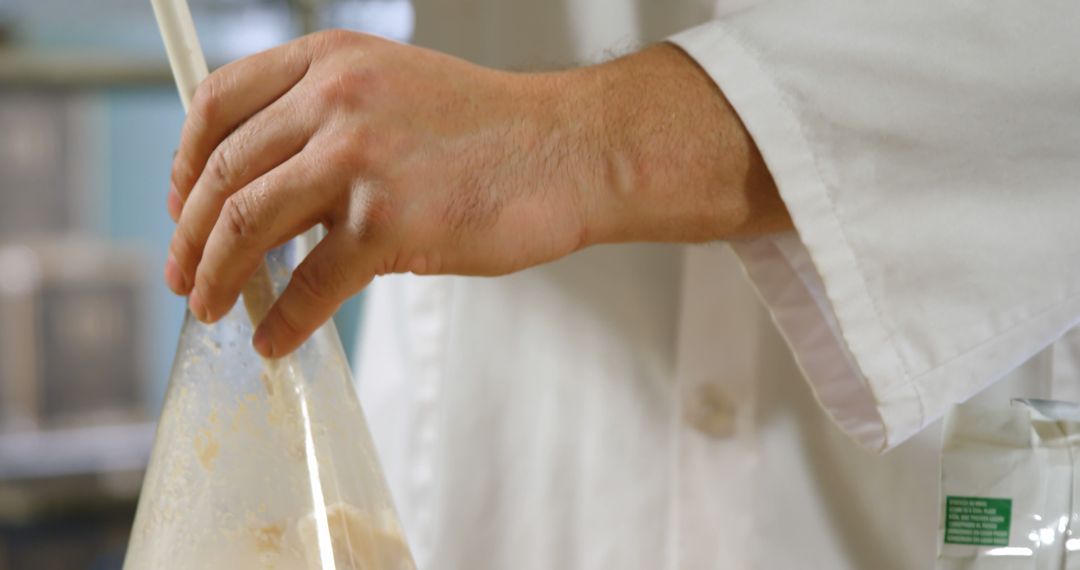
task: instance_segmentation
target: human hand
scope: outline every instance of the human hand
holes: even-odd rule
[[[174,165],[169,211],[178,222],[166,270],[167,283],[178,294],[190,294],[190,308],[198,319],[209,323],[226,314],[267,251],[319,222],[328,228],[328,235],[296,270],[289,285],[261,325],[255,346],[268,357],[291,351],[347,299],[377,276],[389,273],[499,275],[560,257],[583,245],[583,212],[588,209],[590,180],[576,162],[572,129],[560,125],[549,78],[508,74],[487,69],[437,53],[358,34],[327,31],[221,68],[199,87]]]
[[[336,31],[316,34],[229,65],[212,74],[197,90],[174,164],[168,208],[177,224],[164,274],[175,293],[188,295],[192,314],[209,323],[226,314],[268,250],[321,222],[329,234],[296,269],[288,286],[258,328],[253,344],[265,357],[283,356],[297,347],[347,299],[377,276],[389,273],[499,275],[553,260],[596,242],[644,240],[692,241],[732,235],[753,222],[755,193],[747,191],[756,163],[742,169],[735,159],[750,163],[756,154],[726,142],[719,149],[708,142],[740,125],[708,77],[675,47],[663,46],[611,64],[552,74],[516,74],[487,69],[445,55],[360,34]]]

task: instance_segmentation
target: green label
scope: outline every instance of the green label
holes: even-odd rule
[[[948,544],[987,546],[1007,546],[1009,542],[1012,504],[1012,499],[950,496],[946,498],[945,531],[944,542]]]

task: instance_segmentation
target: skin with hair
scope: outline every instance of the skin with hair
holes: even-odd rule
[[[173,170],[167,208],[177,224],[165,269],[166,282],[175,293],[188,296],[192,314],[209,323],[226,314],[267,251],[319,223],[329,234],[295,270],[290,283],[256,331],[254,345],[263,356],[278,357],[294,350],[346,300],[382,274],[409,272],[417,274],[503,275],[548,262],[595,244],[627,242],[701,242],[751,236],[791,228],[790,219],[755,144],[716,85],[690,57],[667,43],[600,65],[551,73],[514,73],[484,68],[440,53],[351,32],[329,30],[222,67],[199,86],[184,128]]]

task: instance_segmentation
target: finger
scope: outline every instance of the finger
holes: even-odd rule
[[[340,183],[335,184],[332,171],[321,166],[317,151],[309,150],[297,155],[236,193],[227,200],[209,237],[195,276],[195,286],[191,296],[192,312],[206,322],[213,322],[228,312],[235,303],[244,285],[259,265],[267,251],[301,233],[327,217]]]
[[[180,214],[170,250],[175,268],[171,273],[175,277],[167,283],[179,294],[189,294],[205,242],[216,222],[226,200],[238,190],[293,156],[302,149],[316,128],[312,117],[306,117],[296,101],[299,97],[286,96],[253,117],[223,141],[214,152]]]
[[[311,56],[306,42],[295,41],[225,65],[199,84],[182,131],[180,146],[173,163],[170,194],[176,194],[175,202],[182,208],[212,152],[228,134],[249,118],[284,95],[306,75],[311,63]]]
[[[253,339],[253,345],[259,353],[268,358],[278,358],[293,351],[316,330],[331,317],[344,301],[370,283],[374,275],[375,261],[381,249],[373,243],[358,261],[356,255],[357,242],[350,231],[339,228],[331,231],[296,269],[287,287],[260,324]]]

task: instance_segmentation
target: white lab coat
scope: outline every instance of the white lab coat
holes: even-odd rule
[[[595,247],[560,261],[499,279],[390,276],[371,286],[359,350],[358,384],[418,565],[425,570],[691,570],[720,569],[927,570],[935,561],[940,443],[936,419],[969,396],[1001,401],[1014,396],[1080,399],[1080,333],[1067,334],[1080,317],[1080,3],[1056,0],[1040,4],[916,0],[881,2],[825,1],[722,6],[717,20],[672,38],[701,64],[731,101],[758,144],[799,231],[727,245],[632,245]],[[643,0],[419,0],[416,42],[487,64],[520,69],[595,60],[693,26],[714,16],[708,2]]]

